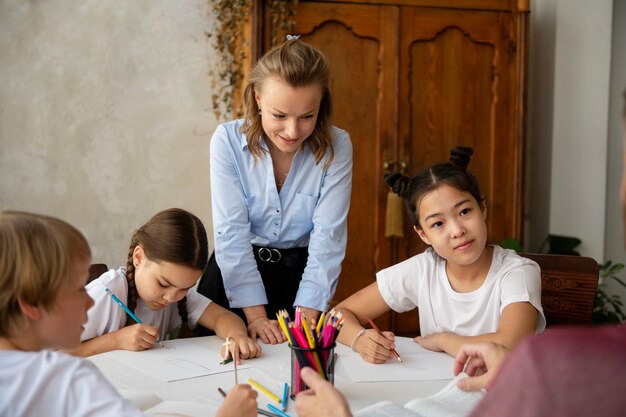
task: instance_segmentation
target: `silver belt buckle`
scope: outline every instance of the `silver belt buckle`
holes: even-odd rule
[[[270,258],[270,262],[275,263],[279,262],[281,260],[282,256],[281,252],[279,250],[272,248],[271,250],[272,254]],[[274,259],[274,254],[278,255],[277,256],[276,259]]]
[[[260,260],[264,262],[267,262],[271,260],[272,256],[272,252],[267,248],[263,247],[258,250],[258,255]]]

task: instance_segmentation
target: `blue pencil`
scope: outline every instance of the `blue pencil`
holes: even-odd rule
[[[284,391],[282,401],[282,405],[283,411],[286,411],[287,407],[288,390],[289,386],[288,383],[285,383],[284,386]]]
[[[271,404],[268,403],[267,405],[268,409],[282,417],[290,417],[289,415]]]
[[[142,322],[121,300],[113,293],[106,287],[104,287],[106,292],[110,295],[115,302],[122,307],[122,308],[136,323],[141,324]],[[157,337],[157,343],[160,343],[160,341]]]

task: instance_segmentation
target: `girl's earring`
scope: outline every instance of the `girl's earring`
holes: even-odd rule
[[[258,114],[260,117],[262,114],[262,113],[261,109],[259,109]]]

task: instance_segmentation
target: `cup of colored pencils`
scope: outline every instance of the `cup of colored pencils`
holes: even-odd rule
[[[334,384],[334,368],[336,356],[334,352],[337,337],[343,323],[342,313],[333,309],[329,313],[323,312],[316,323],[308,321],[304,313],[300,308],[296,307],[294,320],[292,320],[286,310],[280,310],[277,314],[278,322],[288,341],[291,352],[291,385],[290,394],[293,400],[300,391],[308,389],[300,377],[300,370],[307,366],[317,371],[322,377]]]

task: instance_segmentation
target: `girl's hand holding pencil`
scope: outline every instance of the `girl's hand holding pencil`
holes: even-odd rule
[[[158,342],[159,331],[158,327],[142,323],[139,323],[124,327],[117,331],[111,333],[115,339],[115,349],[119,349],[133,351],[139,351],[152,348]]]
[[[395,335],[388,331],[382,332],[370,318],[366,317],[373,329],[363,329],[355,335],[351,346],[353,351],[357,352],[364,361],[376,364],[384,363],[392,359],[402,362],[401,358],[395,350]]]

